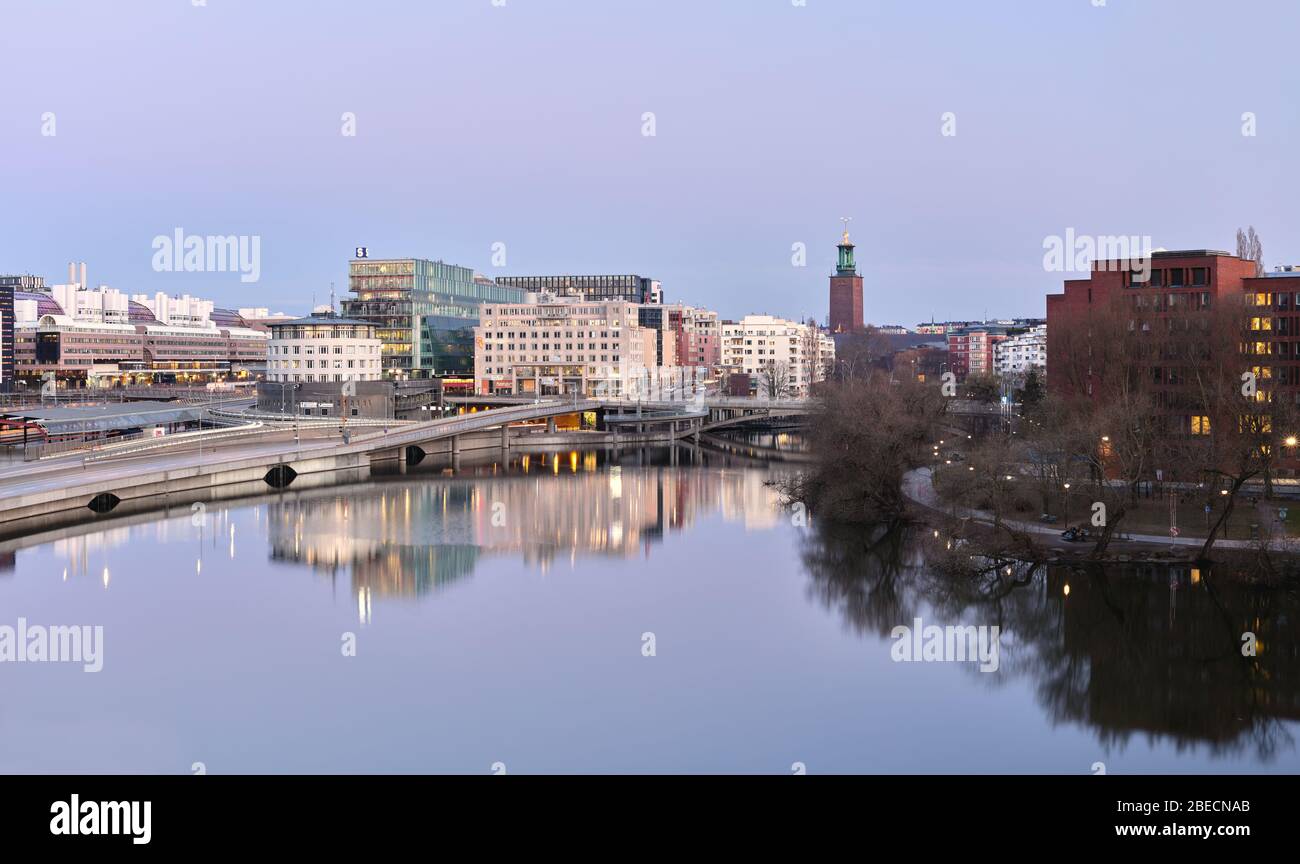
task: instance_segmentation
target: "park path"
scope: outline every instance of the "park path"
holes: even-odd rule
[[[995,523],[994,515],[987,511],[953,506],[944,502],[934,488],[931,467],[920,467],[907,472],[903,477],[902,490],[907,499],[928,509],[989,524]],[[1111,544],[1133,543],[1171,547],[1202,547],[1206,538],[1184,537],[1173,538],[1163,535],[1118,533]],[[1084,544],[1070,543],[1059,538],[1063,527],[1003,518],[1001,522],[1014,530],[1047,537],[1053,540],[1052,547],[1060,549],[1081,549]],[[1254,541],[1218,539],[1214,548],[1243,549],[1257,549],[1260,545]],[[1269,547],[1277,551],[1293,551],[1295,543],[1289,545],[1285,539],[1268,543]]]

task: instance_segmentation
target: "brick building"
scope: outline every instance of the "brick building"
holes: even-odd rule
[[[1006,328],[986,326],[978,326],[960,329],[947,335],[948,345],[949,367],[959,381],[963,381],[969,375],[986,375],[995,373],[995,346],[1007,338]]]
[[[829,294],[829,314],[828,325],[831,333],[852,332],[862,330],[864,326],[863,293],[863,278],[858,275],[854,258],[854,245],[849,241],[849,231],[845,230],[838,248],[837,271],[830,279]]]
[[[1254,286],[1270,277],[1255,278],[1256,263],[1227,253],[1208,250],[1153,252],[1148,267],[1134,267],[1131,262],[1095,261],[1089,279],[1065,280],[1063,293],[1047,296],[1047,377],[1049,390],[1060,394],[1091,395],[1097,370],[1089,368],[1085,353],[1088,316],[1110,313],[1130,316],[1133,322],[1150,321],[1175,313],[1215,309],[1218,299],[1258,290]],[[1258,288],[1263,293],[1270,293],[1268,288]]]

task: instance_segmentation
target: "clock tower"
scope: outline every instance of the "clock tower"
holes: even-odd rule
[[[829,300],[829,329],[832,333],[849,332],[864,329],[863,294],[863,279],[857,272],[854,256],[854,245],[850,242],[846,217],[844,231],[839,245],[836,273],[830,277]]]

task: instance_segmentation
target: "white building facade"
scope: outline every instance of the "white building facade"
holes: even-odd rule
[[[1028,332],[1009,337],[994,346],[994,364],[996,373],[1000,376],[1022,378],[1033,370],[1041,375],[1045,373],[1047,364],[1046,333],[1046,325],[1032,327]]]
[[[808,395],[813,384],[823,380],[834,361],[834,340],[815,326],[767,315],[748,315],[738,321],[722,323],[722,365],[734,372],[746,373],[757,379],[757,392],[761,394],[800,397]]]
[[[271,338],[268,347],[266,380],[273,382],[318,383],[352,381],[380,381],[383,376],[381,350],[382,343],[376,334],[376,326],[373,322],[335,317],[326,313],[315,313],[309,317],[270,324]]]
[[[631,380],[642,380],[656,365],[658,328],[639,326],[639,304],[625,301],[596,301],[573,297],[529,294],[525,303],[483,304],[480,308],[480,325],[474,328],[474,364],[475,392],[482,394],[561,395],[576,393],[584,396],[615,397],[629,394]]]

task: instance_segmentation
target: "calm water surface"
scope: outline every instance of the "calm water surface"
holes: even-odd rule
[[[956,583],[925,566],[930,532],[836,531],[797,525],[767,482],[780,467],[686,452],[536,454],[444,473],[438,464],[360,483],[210,504],[206,514],[137,515],[5,545],[6,569],[0,573],[0,624],[103,624],[104,668],[93,675],[72,664],[0,663],[0,772],[188,772],[201,761],[209,772],[489,772],[500,762],[508,772],[788,772],[799,761],[811,772],[1088,772],[1101,761],[1109,772],[1300,771],[1295,740],[1300,709],[1299,605],[1293,593],[1240,590],[1198,570],[1020,571]],[[919,616],[928,624],[998,624],[1002,629],[999,671],[983,674],[971,663],[893,663],[890,630]],[[1258,657],[1239,655],[1243,630],[1258,634]],[[356,657],[342,656],[344,634],[355,634]]]

